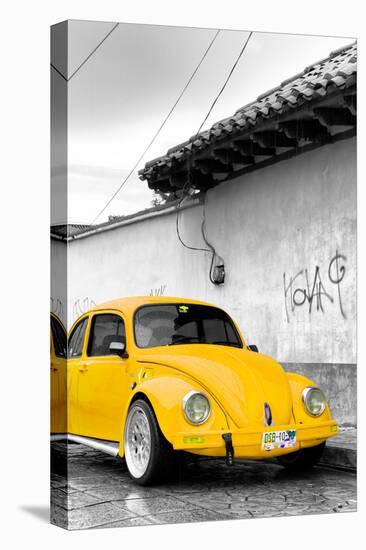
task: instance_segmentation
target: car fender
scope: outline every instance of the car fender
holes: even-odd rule
[[[139,398],[147,399],[152,407],[159,426],[165,438],[171,443],[174,436],[178,433],[200,434],[207,430],[224,430],[228,429],[228,422],[225,414],[221,406],[216,399],[198,384],[195,380],[180,374],[169,373],[169,368],[164,368],[164,372],[158,374],[146,379],[142,378],[140,383],[137,384],[127,403],[123,412],[119,454],[120,456],[124,456],[124,429],[129,409],[133,401]],[[205,423],[197,426],[190,424],[186,419],[184,415],[182,402],[185,395],[192,390],[202,391],[209,398],[211,407],[211,412],[210,416]]]
[[[311,416],[306,410],[303,401],[302,394],[304,389],[309,386],[316,387],[320,387],[314,381],[300,374],[294,373],[287,373],[292,394],[293,404],[293,412],[296,423],[307,424],[316,424],[325,420],[332,420],[332,418],[328,403],[323,413],[318,417]],[[327,400],[327,395],[325,395],[325,396]]]

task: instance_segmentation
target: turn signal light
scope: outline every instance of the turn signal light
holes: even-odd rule
[[[206,440],[202,437],[198,436],[188,436],[183,438],[183,442],[187,444],[202,443]]]

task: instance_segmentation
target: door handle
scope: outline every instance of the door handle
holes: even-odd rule
[[[80,369],[79,367],[79,372],[84,373],[88,371],[87,365],[82,365]]]

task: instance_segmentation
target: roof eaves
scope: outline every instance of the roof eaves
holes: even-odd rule
[[[334,90],[343,89],[355,83],[357,51],[355,42],[347,46],[333,51],[330,55],[307,67],[303,71],[284,81],[279,85],[258,96],[257,100],[251,102],[238,109],[232,116],[221,120],[212,125],[211,128],[193,136],[187,141],[173,147],[168,150],[166,155],[146,164],[144,168],[138,172],[141,179],[154,180],[160,173],[164,173],[170,158],[172,157],[179,162],[178,169],[182,166],[182,161],[212,145],[229,136],[233,137],[256,127],[260,130],[260,123],[280,115],[284,115],[290,110],[294,111],[301,108],[306,103],[324,98]]]

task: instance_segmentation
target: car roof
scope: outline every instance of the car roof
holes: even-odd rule
[[[102,303],[92,309],[92,311],[96,311],[106,309],[113,309],[120,310],[125,313],[132,313],[139,307],[145,305],[174,303],[193,304],[211,306],[213,305],[208,303],[191,299],[178,297],[156,296],[134,296],[132,297],[128,297],[116,299]]]

